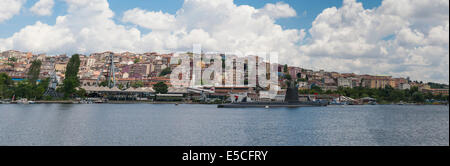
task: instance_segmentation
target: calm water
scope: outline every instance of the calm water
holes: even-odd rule
[[[170,145],[184,146],[191,145],[223,145],[227,146],[236,145],[256,146],[269,145],[444,145],[449,146],[449,106],[402,106],[392,105],[364,106],[335,106],[311,108],[285,109],[219,109],[214,105],[152,105],[148,104],[134,105],[56,105],[0,105],[0,145]]]

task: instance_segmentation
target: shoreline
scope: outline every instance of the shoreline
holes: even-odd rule
[[[208,105],[212,105],[223,104],[221,103],[205,103],[187,102],[180,102],[160,101],[117,101],[113,101],[101,102],[95,103],[97,102],[89,103],[83,103],[79,101],[75,100],[62,100],[60,101],[34,101],[31,103],[26,103],[29,104],[197,104]],[[20,103],[16,101],[14,102],[4,103],[0,103],[1,104],[23,104],[25,103]]]
[[[181,102],[161,101],[111,101],[95,103],[80,103],[80,101],[72,100],[63,100],[59,101],[35,101],[32,103],[27,103],[30,104],[173,104],[177,105],[182,104],[191,104],[196,105],[194,104],[201,105],[213,105],[228,104],[226,103],[208,103],[188,102]],[[447,105],[448,107],[448,104],[444,104],[426,103],[410,103],[404,104],[396,103],[393,103],[389,104],[375,104],[378,105],[414,105],[418,106],[423,105]],[[372,105],[370,104],[348,105],[333,105],[331,104],[327,106],[353,106],[368,105]],[[11,102],[9,103],[0,103],[1,104],[23,104],[25,103]]]

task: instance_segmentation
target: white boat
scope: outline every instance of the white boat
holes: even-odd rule
[[[35,102],[33,101],[29,101],[25,98],[23,99],[17,100],[17,104],[35,104]]]
[[[0,104],[10,104],[10,102],[8,101],[0,101]]]

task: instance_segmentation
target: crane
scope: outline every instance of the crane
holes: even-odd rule
[[[110,53],[105,59],[105,63],[98,78],[97,79],[97,83],[98,87],[100,84],[100,80],[103,75],[103,73],[104,69],[108,69],[107,70],[105,77],[109,88],[112,88],[116,86],[116,80],[115,75],[116,69],[114,63],[114,53]]]

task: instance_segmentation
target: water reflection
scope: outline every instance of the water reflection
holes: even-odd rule
[[[50,104],[48,105],[0,105],[0,145],[182,145],[245,145],[249,146],[272,145],[445,145],[449,144],[448,106],[336,106],[312,108],[284,109],[219,109],[214,105],[153,105],[149,104],[127,105],[66,105]]]

